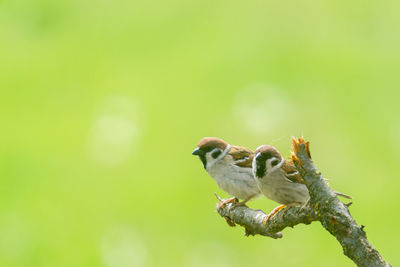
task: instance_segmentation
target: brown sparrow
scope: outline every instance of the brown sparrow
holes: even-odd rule
[[[252,162],[254,154],[252,151],[244,147],[235,146],[229,144],[223,140],[215,137],[204,137],[198,144],[192,153],[192,155],[198,155],[205,169],[208,173],[216,182],[221,189],[234,197],[221,202],[220,207],[230,202],[235,202],[236,198],[244,200],[242,202],[234,203],[234,206],[239,205],[245,205],[246,202],[260,194],[260,191],[253,176],[252,169]]]
[[[256,150],[252,165],[254,177],[262,193],[268,198],[282,204],[269,213],[264,221],[265,225],[269,219],[280,210],[287,206],[287,207],[307,203],[310,197],[309,192],[305,184],[301,183],[302,178],[293,163],[285,160],[282,156],[273,146],[267,145],[262,145]],[[350,199],[351,197],[335,191],[336,194]]]

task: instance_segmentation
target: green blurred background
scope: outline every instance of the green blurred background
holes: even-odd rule
[[[218,136],[233,144],[254,148],[263,143],[272,144],[288,157],[290,149],[290,137],[304,135],[311,143],[313,158],[334,189],[352,195],[355,203],[349,208],[359,224],[365,224],[369,240],[393,266],[400,265],[398,249],[399,231],[399,172],[400,126],[399,119],[400,1],[382,1],[190,1],[175,0],[155,1],[2,0],[0,4],[0,139],[0,266],[119,266],[355,266],[343,254],[339,243],[317,223],[284,230],[284,238],[279,240],[262,237],[244,237],[243,227],[230,228],[216,212],[214,190],[225,197],[191,152],[203,136]],[[248,206],[269,211],[278,204],[260,197]]]

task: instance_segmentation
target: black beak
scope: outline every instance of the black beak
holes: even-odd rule
[[[197,155],[198,156],[203,154],[203,150],[202,152],[199,148],[195,148],[192,153],[192,155]]]

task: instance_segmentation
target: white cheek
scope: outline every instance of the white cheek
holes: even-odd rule
[[[211,155],[211,153],[206,153],[205,157],[206,155],[207,166],[206,166],[207,168],[212,166],[215,162],[215,160]]]
[[[209,154],[211,153],[206,153],[206,156],[207,162],[211,162],[213,159],[211,155]]]
[[[252,172],[254,177],[257,177],[255,176],[256,168],[256,159],[254,158],[252,162]]]
[[[271,165],[271,161],[275,159],[273,157],[272,159],[268,159],[266,162],[266,168],[268,172],[269,172],[273,171],[273,167]]]

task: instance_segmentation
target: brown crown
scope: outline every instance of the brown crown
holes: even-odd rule
[[[213,137],[205,137],[198,143],[197,147],[200,149],[203,149],[207,147],[212,147],[221,148],[219,149],[225,150],[228,145],[228,143],[223,140],[219,138]]]
[[[273,146],[267,145],[263,145],[259,147],[258,147],[255,152],[256,156],[259,153],[266,155],[268,155],[268,158],[275,157],[281,160],[282,158],[282,156],[277,149],[276,150]]]

